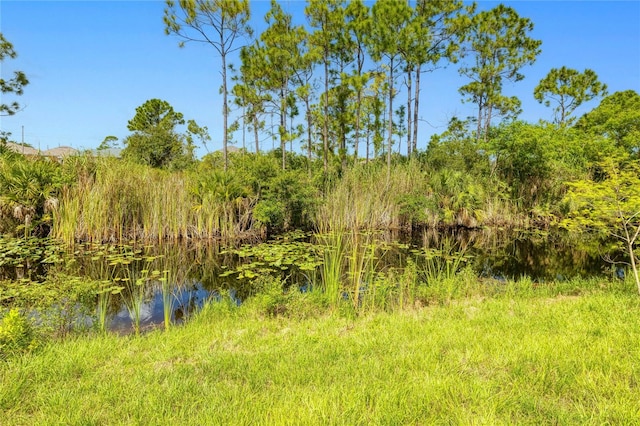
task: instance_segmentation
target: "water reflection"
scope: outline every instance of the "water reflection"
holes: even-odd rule
[[[54,265],[69,275],[86,277],[97,282],[106,282],[118,289],[106,301],[107,323],[110,329],[123,333],[130,332],[134,324],[131,313],[131,301],[139,294],[139,320],[141,329],[162,325],[168,311],[171,323],[179,323],[187,319],[209,299],[228,298],[238,304],[254,293],[256,276],[268,274],[280,277],[287,285],[305,289],[318,278],[318,266],[322,260],[322,249],[312,236],[297,235],[247,247],[222,247],[216,244],[178,244],[141,247],[129,246],[86,246],[67,254],[66,260]],[[381,273],[403,268],[409,258],[419,265],[424,261],[424,251],[446,249],[453,255],[464,254],[465,261],[479,276],[500,279],[518,279],[525,276],[536,282],[584,277],[602,276],[611,273],[611,264],[604,259],[604,254],[611,254],[610,246],[595,241],[581,241],[568,234],[543,232],[425,230],[412,235],[384,233],[366,236],[366,242],[375,244],[376,270]],[[24,263],[14,262],[0,267],[0,277],[14,277],[24,274]],[[45,275],[51,265],[45,269],[32,259],[32,264],[38,275]]]
[[[185,321],[204,305],[207,300],[217,297],[216,293],[205,289],[201,283],[194,281],[188,285],[173,283],[170,309],[171,313],[170,317],[172,324],[179,324]],[[161,288],[153,288],[151,294],[145,298],[141,308],[140,329],[145,330],[164,325],[164,299]],[[114,299],[114,310],[110,313],[109,330],[128,335],[134,328],[134,322],[121,299]]]
[[[614,260],[621,258],[618,252],[611,252],[609,247],[590,240],[584,240],[565,233],[536,231],[530,232],[497,231],[493,230],[437,232],[430,230],[423,232],[419,240],[414,239],[414,244],[420,244],[424,247],[440,247],[447,240],[453,242],[458,248],[471,256],[473,269],[481,276],[516,280],[525,276],[535,281],[565,280],[577,277],[585,278],[610,274],[612,263],[605,260],[607,254]]]

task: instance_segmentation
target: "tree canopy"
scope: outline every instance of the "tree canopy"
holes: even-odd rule
[[[136,114],[128,123],[127,127],[130,131],[146,133],[152,133],[160,129],[171,131],[178,125],[184,124],[184,119],[182,113],[175,112],[173,108],[168,102],[158,99],[150,99],[140,106],[136,108]]]
[[[520,112],[521,101],[516,97],[503,95],[502,90],[504,81],[518,82],[525,77],[520,71],[523,66],[533,64],[541,50],[540,46],[542,42],[528,36],[533,29],[533,23],[527,18],[520,17],[514,9],[501,4],[493,9],[481,12],[472,17],[468,25],[468,31],[461,33],[463,42],[466,42],[465,54],[471,57],[471,63],[460,67],[460,74],[469,78],[471,82],[461,87],[458,91],[478,106],[477,125],[477,139],[482,136],[486,139],[492,119],[496,116],[516,117]]]
[[[628,90],[615,93],[603,99],[598,107],[582,116],[576,123],[575,127],[589,135],[605,137],[614,141],[618,147],[637,157],[640,153],[640,94],[632,90]]]
[[[534,91],[534,96],[540,103],[544,102],[545,106],[550,106],[552,101],[558,105],[554,108],[555,122],[559,125],[564,125],[568,122],[572,121],[570,117],[574,110],[585,102],[589,101],[598,96],[605,96],[607,93],[607,86],[599,81],[595,72],[591,69],[587,69],[581,72],[564,66],[558,69],[554,67],[545,78],[542,79]]]
[[[184,46],[186,42],[205,42],[212,46],[220,57],[221,65],[222,86],[221,91],[223,98],[222,104],[223,120],[223,151],[225,170],[228,166],[228,152],[229,132],[228,115],[229,117],[227,70],[227,54],[239,48],[235,45],[238,38],[253,33],[248,24],[250,13],[249,0],[180,0],[177,6],[174,0],[166,0],[166,6],[164,14],[165,34],[174,34],[181,38],[180,47]]]
[[[182,113],[176,112],[168,102],[158,99],[150,99],[136,109],[136,114],[128,123],[128,129],[134,133],[124,139],[125,148],[122,153],[123,157],[132,159],[137,162],[158,168],[183,168],[193,160],[193,145],[190,140],[176,131],[176,126],[185,124]]]
[[[3,96],[3,102],[0,102],[0,116],[13,115],[21,109],[20,104],[16,101],[9,103],[4,103],[4,96],[9,94],[18,95],[22,95],[24,87],[29,84],[29,80],[27,78],[25,73],[21,71],[13,71],[13,77],[7,80],[0,78],[0,92]],[[12,44],[4,36],[0,31],[0,65],[7,59],[13,59],[17,57],[17,54]]]

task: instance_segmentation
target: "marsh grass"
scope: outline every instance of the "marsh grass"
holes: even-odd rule
[[[320,275],[321,283],[320,287],[327,296],[333,309],[339,308],[344,302],[349,302],[352,311],[357,313],[367,308],[367,303],[373,300],[368,293],[375,294],[378,253],[377,237],[371,232],[350,231],[346,232],[335,231],[325,234],[316,234],[315,239],[320,245],[323,258]],[[372,299],[365,302],[365,298]]]
[[[637,424],[640,417],[640,372],[637,361],[640,356],[640,304],[632,284],[616,292],[599,289],[591,283],[574,282],[571,287],[592,288],[588,293],[550,297],[545,289],[535,288],[521,296],[515,286],[513,294],[453,299],[450,304],[387,314],[379,311],[355,319],[329,313],[309,318],[265,317],[255,304],[238,307],[229,300],[210,304],[185,326],[172,328],[169,332],[152,332],[137,338],[108,335],[73,339],[45,347],[39,352],[0,364],[0,416],[7,425],[46,424],[115,424],[123,422],[154,424],[417,424]]]
[[[339,232],[328,234],[323,234],[317,238],[324,245],[321,279],[321,287],[330,301],[331,306],[335,309],[339,304],[342,298],[344,257],[345,247],[343,242],[344,234]]]
[[[122,287],[113,285],[111,281],[106,280],[99,283],[99,286],[96,292],[96,317],[98,330],[103,333],[107,332],[109,324],[109,309],[112,303],[113,295],[121,293]]]
[[[142,308],[143,306],[154,290],[151,284],[161,279],[161,273],[157,270],[151,271],[147,269],[138,270],[137,268],[125,267],[126,276],[120,280],[124,286],[124,292],[122,293],[122,300],[131,318],[135,334],[139,335],[141,330]],[[156,258],[147,257],[144,261],[150,264]]]
[[[321,233],[332,231],[398,229],[407,227],[407,223],[402,218],[400,200],[404,195],[426,193],[426,182],[423,174],[416,163],[400,164],[394,169],[394,173],[388,179],[386,168],[378,164],[361,165],[348,170],[345,174],[327,194],[323,204],[319,209],[316,219],[316,225]]]
[[[478,228],[482,226],[532,226],[526,208],[509,199],[507,188],[498,181],[484,182],[471,174],[460,171],[444,169],[440,170],[425,169],[417,160],[394,165],[392,174],[387,176],[387,168],[377,163],[355,166],[347,170],[341,178],[328,189],[316,216],[316,226],[320,232],[325,233],[331,230],[387,230],[410,229],[423,226],[435,228],[440,226],[453,227]]]
[[[188,281],[188,276],[192,266],[184,263],[179,257],[173,256],[163,256],[158,258],[157,267],[162,269],[162,277],[158,279],[163,308],[163,319],[164,329],[168,331],[176,318],[174,318],[174,311],[178,308],[178,304],[181,300]],[[186,320],[191,311],[191,300],[186,300],[186,306],[180,305],[180,311],[183,316],[181,319]]]
[[[449,239],[442,239],[438,248],[425,249],[419,258],[420,264],[417,268],[417,272],[424,287],[419,289],[420,295],[427,300],[436,300],[440,303],[449,301],[454,297],[466,296],[475,291],[472,287],[478,282],[476,275],[467,265],[470,259],[463,247]]]
[[[163,308],[163,318],[164,328],[168,331],[171,326],[172,322],[172,315],[174,307],[174,301],[175,297],[173,287],[174,289],[175,281],[173,278],[173,275],[170,270],[164,270],[162,279],[160,277]]]
[[[347,231],[316,235],[315,239],[322,246],[323,260],[320,276],[321,280],[321,288],[327,295],[333,308],[344,309],[347,303],[350,314],[361,315],[369,312],[401,310],[413,305],[425,284],[421,281],[424,277],[414,257],[400,254],[401,244],[389,243],[381,233],[369,232]],[[392,254],[400,258],[393,260],[387,258]]]
[[[145,166],[111,158],[96,159],[95,172],[62,189],[60,208],[55,212],[53,233],[55,237],[70,243],[80,240],[107,242],[139,241],[160,243],[185,239],[207,239],[216,237],[233,238],[240,237],[251,230],[250,212],[252,207],[251,200],[238,196],[228,198],[220,197],[218,193],[221,189],[215,184],[221,182],[215,181],[202,187],[200,175],[154,169]]]
[[[413,259],[408,259],[402,273],[399,275],[397,289],[398,287],[398,309],[403,310],[413,307],[418,293],[418,289],[419,281],[417,265]]]
[[[136,336],[140,334],[142,307],[154,291],[154,284],[161,283],[162,273],[156,268],[158,260],[163,257],[144,254],[145,249],[124,245],[119,247],[110,246],[102,250],[98,249],[95,253],[90,264],[97,265],[91,272],[98,275],[101,280],[97,290],[98,299],[97,314],[100,328],[105,329],[108,308],[111,304],[112,296],[117,294],[128,311]]]
[[[371,233],[362,234],[358,232],[351,232],[349,241],[350,253],[347,259],[347,286],[352,304],[355,311],[359,310],[362,304],[362,298],[364,294],[369,288],[373,287],[376,267],[375,263],[376,259],[376,245]]]

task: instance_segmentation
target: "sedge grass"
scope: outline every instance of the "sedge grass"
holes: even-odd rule
[[[0,416],[7,425],[38,424],[312,424],[638,424],[640,420],[640,368],[640,299],[630,291],[596,291],[578,296],[547,297],[547,293],[459,299],[450,304],[388,314],[379,312],[353,319],[332,315],[303,319],[278,318],[266,319],[247,308],[236,308],[230,303],[211,304],[184,327],[176,327],[167,332],[155,332],[136,338],[120,338],[110,335],[74,339],[51,345],[38,352],[0,365]]]
[[[341,231],[328,234],[323,234],[317,237],[322,243],[324,248],[323,253],[323,258],[321,278],[322,282],[320,287],[327,296],[332,307],[336,308],[339,304],[342,298],[343,274],[345,246],[343,242],[344,235]]]
[[[114,287],[110,281],[100,281],[98,290],[96,292],[97,299],[96,308],[97,325],[100,332],[106,333],[108,328],[108,318],[109,306],[111,305],[112,295],[118,293],[122,289],[119,287]]]
[[[403,195],[412,192],[426,191],[424,175],[416,163],[410,163],[406,165],[398,165],[389,179],[387,175],[387,169],[381,165],[373,164],[356,167],[349,169],[337,184],[327,195],[317,214],[316,221],[317,228],[322,232],[346,230],[360,230],[399,229],[407,226],[401,219],[401,210],[398,201]]]
[[[172,316],[174,305],[174,301],[175,297],[172,290],[174,283],[172,279],[173,275],[170,270],[165,270],[163,272],[163,276],[160,280],[161,282],[161,287],[163,310],[163,318],[164,328],[168,331],[171,326],[172,320]]]
[[[349,232],[334,231],[327,234],[318,234],[314,237],[322,245],[323,259],[320,276],[322,281],[320,288],[324,291],[333,308],[339,307],[345,299],[350,301],[353,312],[358,313],[367,307],[364,298],[373,299],[366,294],[375,291],[376,267],[376,252],[378,248],[375,236],[371,233],[363,233],[353,230]]]
[[[189,238],[207,239],[214,237],[235,238],[250,228],[249,214],[252,203],[246,199],[221,200],[206,192],[196,197],[194,191],[197,178],[186,173],[164,171],[110,158],[97,159],[95,177],[91,179],[81,179],[73,186],[65,188],[62,192],[60,207],[55,213],[53,236],[70,243],[79,240],[104,241],[151,241],[159,243]],[[215,187],[206,190],[213,191]]]

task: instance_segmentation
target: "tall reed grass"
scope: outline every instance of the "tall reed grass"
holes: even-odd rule
[[[407,164],[401,164],[395,167],[391,176],[387,179],[387,169],[381,165],[376,163],[356,166],[346,171],[343,177],[327,195],[323,205],[319,209],[316,219],[317,228],[321,232],[335,231],[351,229],[356,230],[367,230],[398,229],[408,226],[402,219],[400,201],[403,195],[414,194],[426,195],[427,191],[425,176],[417,163],[411,162]]]
[[[339,232],[325,234],[320,234],[317,238],[323,246],[323,260],[321,276],[322,283],[320,287],[328,297],[331,306],[335,308],[338,306],[342,297],[342,287],[344,263],[345,246],[343,242],[343,233]]]
[[[380,257],[385,250],[385,247],[377,234],[370,232],[349,231],[347,232],[334,232],[316,235],[316,241],[320,243],[322,247],[323,260],[320,276],[323,284],[319,287],[325,293],[329,301],[330,306],[334,309],[347,305],[350,311],[357,314],[370,310],[375,310],[387,304],[390,299],[395,297],[395,293],[384,290],[390,283],[381,267]]]
[[[104,241],[173,241],[190,238],[205,239],[215,237],[233,238],[250,229],[251,224],[247,217],[250,207],[250,201],[244,198],[222,199],[208,194],[219,187],[213,185],[197,192],[198,184],[197,177],[186,173],[165,171],[111,158],[97,159],[95,173],[64,189],[60,205],[54,217],[54,236],[70,243],[79,240]]]
[[[435,227],[441,226],[475,228],[484,225],[502,225],[521,222],[521,217],[501,188],[487,188],[473,176],[460,171],[442,170],[435,171],[425,170],[418,161],[396,164],[391,174],[387,179],[387,169],[376,163],[356,166],[346,171],[344,175],[328,192],[316,216],[317,229],[322,232],[333,230],[391,230],[410,229],[417,225]]]
[[[385,165],[374,163],[356,165],[344,171],[344,175],[327,186],[318,207],[308,201],[316,191],[309,182],[301,184],[294,177],[265,174],[268,184],[259,181],[260,169],[222,172],[214,168],[200,167],[197,171],[171,172],[112,158],[99,158],[73,162],[64,169],[74,183],[65,185],[60,192],[60,201],[53,213],[53,236],[71,243],[78,240],[105,241],[174,241],[184,239],[195,239],[256,237],[265,230],[259,219],[277,229],[286,229],[292,221],[301,226],[307,223],[306,217],[315,217],[314,226],[319,233],[352,230],[405,230],[420,226],[477,227],[483,225],[505,225],[522,222],[521,207],[509,200],[507,190],[501,187],[487,188],[491,184],[478,182],[475,177],[459,171],[441,170],[426,170],[418,160],[396,164],[388,177]]]

